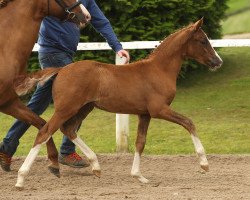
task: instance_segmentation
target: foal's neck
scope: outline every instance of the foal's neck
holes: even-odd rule
[[[155,67],[159,68],[170,75],[174,78],[176,79],[177,78],[180,71],[183,60],[183,56],[186,50],[186,44],[189,37],[188,36],[188,31],[185,30],[188,28],[186,28],[172,34],[163,40],[159,46],[152,52],[148,58],[149,58],[154,65]]]

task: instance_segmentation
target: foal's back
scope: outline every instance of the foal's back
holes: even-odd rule
[[[73,103],[81,107],[87,103],[94,102],[96,107],[110,112],[127,113],[136,114],[147,113],[147,106],[146,108],[147,97],[146,93],[150,93],[150,89],[148,86],[145,78],[147,69],[146,63],[131,63],[133,64],[119,66],[92,61],[81,61],[79,62],[73,63],[61,70],[57,76],[53,88],[53,94],[56,107],[61,107],[61,105],[65,106],[67,101],[68,106]],[[67,89],[67,94],[63,94],[66,87]],[[72,98],[73,95],[76,98]]]

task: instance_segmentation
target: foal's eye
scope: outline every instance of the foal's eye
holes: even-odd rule
[[[203,45],[206,45],[207,44],[207,40],[202,40],[199,42]]]

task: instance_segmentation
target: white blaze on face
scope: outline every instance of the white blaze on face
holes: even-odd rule
[[[213,47],[214,53],[216,56],[221,62],[222,64],[223,61],[216,51],[215,50]],[[206,34],[205,34],[207,38],[207,39],[209,42],[211,46],[212,46]],[[218,66],[218,69],[220,66],[222,65]]]
[[[221,58],[215,50],[214,49],[215,54],[217,57],[221,62],[222,63],[223,62]],[[221,65],[220,64],[220,66],[221,66]]]

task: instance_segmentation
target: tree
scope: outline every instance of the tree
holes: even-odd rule
[[[199,19],[204,16],[204,24],[203,28],[210,38],[216,39],[221,37],[221,26],[220,22],[225,16],[225,12],[227,8],[226,4],[227,0],[157,0],[105,0],[107,1],[95,0],[110,21],[120,41],[141,41],[160,40],[177,30]],[[113,51],[87,51],[83,52],[78,52],[74,60],[79,60],[88,59],[111,63],[114,63],[114,57],[115,55]],[[104,42],[103,37],[95,31],[93,27],[89,25],[84,29],[82,31],[81,42]],[[135,61],[143,58],[150,53],[150,50],[130,50],[131,57],[131,61]],[[38,68],[37,55],[35,54],[31,59],[29,70],[33,70]],[[185,64],[182,73],[183,74],[188,65],[195,69],[198,65],[191,62]]]

